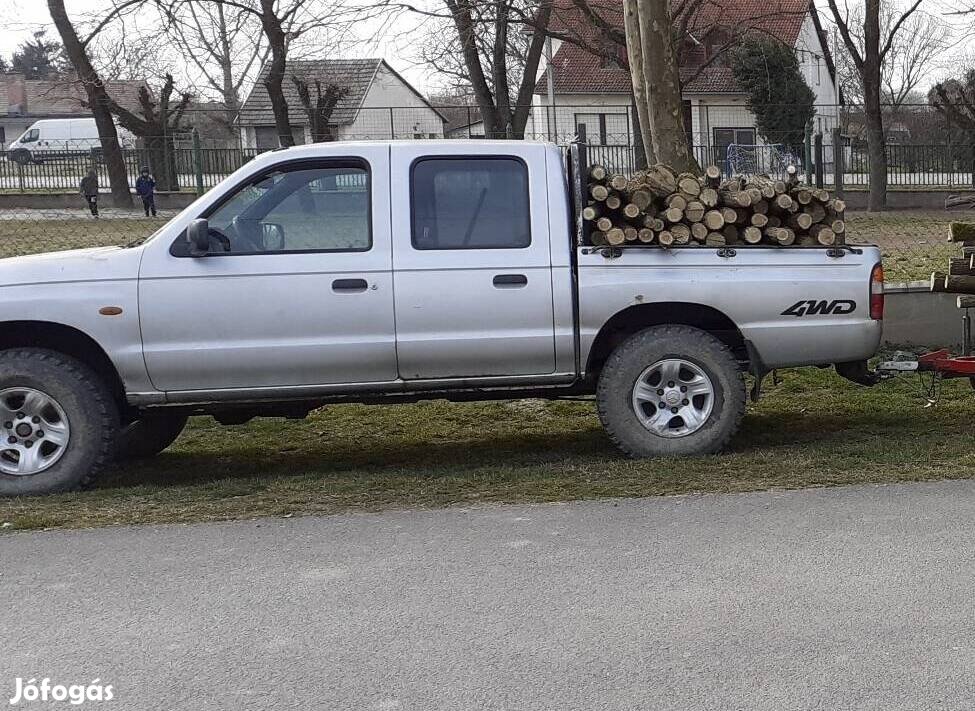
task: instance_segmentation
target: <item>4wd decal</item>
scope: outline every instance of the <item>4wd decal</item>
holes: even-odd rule
[[[856,302],[851,300],[803,300],[797,302],[781,313],[781,315],[800,317],[812,315],[827,315],[831,314],[840,315],[845,315],[853,312],[856,308]]]

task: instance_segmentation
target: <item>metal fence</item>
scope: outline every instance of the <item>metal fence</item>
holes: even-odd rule
[[[807,134],[762,135],[744,100],[722,104],[702,99],[684,102],[684,129],[700,164],[716,164],[729,174],[741,169],[741,157],[758,172],[774,172],[786,159],[806,171],[814,157],[807,146],[817,134],[822,135],[825,182],[832,183],[834,157],[842,153],[844,185],[869,188],[869,165],[863,111],[857,106],[817,105]],[[887,134],[888,184],[895,187],[926,188],[975,188],[975,131],[954,124],[943,114],[924,104],[884,107]],[[522,137],[565,145],[584,130],[595,158],[613,170],[632,173],[638,161],[634,147],[638,139],[628,96],[610,94],[588,102],[529,106]],[[513,137],[512,130],[486,126],[475,106],[417,106],[405,107],[363,107],[331,131],[336,140],[354,140]],[[195,152],[186,132],[167,138],[165,145],[174,164],[179,189],[195,190],[199,181],[207,189],[260,152],[277,147],[277,133],[273,126],[239,123],[229,130],[202,135],[200,149]],[[38,143],[0,153],[0,190],[19,192],[73,190],[87,170],[94,167],[107,187],[107,174],[96,149],[73,150],[67,142],[56,150]],[[153,155],[141,147],[123,152],[130,179],[133,183],[141,165],[153,165]],[[311,142],[311,135],[301,116],[291,112],[296,143]],[[187,117],[188,126],[214,125],[198,112]],[[797,111],[795,106],[774,107],[786,116]],[[839,129],[838,145],[834,145],[835,129]],[[736,155],[729,155],[729,147],[738,147]]]

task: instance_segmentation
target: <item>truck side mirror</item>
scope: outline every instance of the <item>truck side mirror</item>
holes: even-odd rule
[[[186,233],[186,238],[189,245],[189,251],[191,256],[198,257],[206,256],[210,252],[209,243],[209,229],[208,220],[204,219],[194,219],[187,228]]]

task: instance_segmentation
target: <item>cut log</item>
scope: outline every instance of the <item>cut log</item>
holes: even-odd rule
[[[638,217],[641,213],[640,207],[636,204],[631,202],[623,206],[622,211],[625,216],[630,219],[634,219]]]
[[[725,238],[727,244],[736,244],[740,238],[740,231],[734,224],[727,224],[722,228],[721,232]]]
[[[961,194],[957,195],[950,195],[945,200],[945,210],[960,209],[975,209],[975,194]]]
[[[836,234],[828,226],[821,224],[814,224],[809,228],[809,233],[820,245],[829,246],[836,243]]]
[[[693,201],[688,203],[684,211],[685,217],[689,222],[695,223],[699,222],[703,219],[705,212],[705,207],[701,202]]]
[[[975,246],[975,223],[955,222],[949,223],[949,242],[972,242]]]
[[[641,182],[648,187],[651,192],[660,197],[664,197],[677,191],[677,179],[673,170],[668,166],[661,164],[657,164],[641,175]]]
[[[691,237],[700,242],[703,242],[709,233],[707,226],[701,222],[695,222],[690,226],[691,230]]]
[[[788,165],[785,170],[786,174],[786,183],[790,188],[798,183],[799,177],[799,171],[797,167],[793,165]]]
[[[820,203],[816,202],[808,205],[803,208],[803,212],[811,216],[814,223],[823,222],[826,218],[826,211]]]
[[[663,218],[666,222],[673,223],[679,223],[683,218],[683,210],[676,207],[668,207],[663,213]]]
[[[796,240],[796,234],[792,229],[786,228],[779,228],[778,243],[782,246],[788,246],[794,244]]]
[[[747,195],[749,199],[749,204],[754,205],[761,201],[763,197],[762,191],[757,188],[753,187],[749,187],[744,191]]]
[[[759,228],[763,228],[767,226],[768,222],[768,216],[760,213],[756,213],[751,216],[750,220],[752,226]]]
[[[825,203],[829,202],[830,198],[829,194],[827,190],[820,188],[812,190],[813,198],[821,203]]]
[[[688,244],[691,238],[691,231],[689,226],[682,223],[671,225],[671,231],[677,244]]]
[[[735,223],[741,225],[748,224],[750,217],[751,213],[747,210],[742,208],[736,208],[735,212],[736,214]]]
[[[613,223],[611,219],[607,217],[601,217],[596,220],[596,227],[598,231],[606,232],[613,228]]]
[[[612,193],[606,197],[605,203],[607,207],[612,210],[616,210],[620,208],[622,204],[622,200],[619,195]]]
[[[793,207],[794,202],[791,196],[787,194],[779,194],[774,200],[774,204],[779,210],[786,211]]]
[[[951,293],[975,294],[975,276],[959,276],[947,275],[945,278],[945,290]]]
[[[638,238],[638,228],[631,226],[627,226],[623,228],[625,240],[628,242],[636,242]]]
[[[787,221],[790,227],[796,230],[808,230],[812,225],[814,221],[810,214],[803,212],[790,215]]]
[[[846,209],[846,203],[841,199],[837,198],[830,201],[830,207],[832,211],[838,215],[842,215]]]
[[[715,188],[720,184],[721,172],[717,166],[713,165],[708,165],[705,170],[705,182],[708,187]]]
[[[737,213],[734,208],[728,207],[723,207],[719,209],[723,219],[726,224],[730,224],[734,223],[737,219]]]
[[[811,202],[813,198],[812,194],[810,190],[804,188],[800,188],[794,192],[793,197],[800,205],[807,205]]]
[[[597,205],[593,204],[585,207],[582,211],[582,215],[583,219],[591,221],[595,220],[600,216],[600,211]]]
[[[787,193],[788,187],[785,181],[779,180],[773,181],[773,186],[776,194],[782,194]]]
[[[968,276],[972,275],[971,263],[971,259],[963,258],[950,258],[948,261],[947,275],[961,275]]]
[[[712,187],[703,187],[699,196],[698,200],[708,208],[714,208],[718,206],[719,200],[718,191]]]
[[[761,242],[763,237],[762,232],[758,227],[752,226],[746,226],[740,233],[742,240],[748,244],[757,244]]]
[[[755,203],[752,207],[752,212],[760,214],[767,214],[769,210],[769,204],[766,200],[762,199]]]
[[[943,292],[947,291],[946,284],[947,275],[942,272],[936,272],[931,273],[930,282],[930,292]]]
[[[644,218],[644,226],[651,229],[655,232],[659,232],[665,230],[665,224],[663,220],[658,217],[652,217],[648,216]]]
[[[630,192],[630,200],[633,204],[637,205],[640,210],[645,211],[653,204],[653,197],[649,191],[638,189]]]
[[[708,210],[703,217],[703,221],[708,230],[716,231],[721,229],[727,221],[723,211],[713,210]],[[734,211],[729,208],[725,208],[731,211],[732,215],[734,215]]]
[[[589,169],[589,176],[592,181],[602,181],[606,179],[607,175],[606,169],[602,165],[594,164]]]
[[[679,190],[687,194],[695,197],[699,195],[701,191],[701,185],[698,178],[692,174],[688,173],[684,173],[679,176],[677,185]]]
[[[770,227],[778,227],[782,226],[782,220],[779,216],[775,215],[768,215],[767,218],[768,219],[767,226]]]
[[[674,236],[669,230],[665,230],[658,233],[657,236],[657,241],[663,246],[670,246],[674,244]]]
[[[710,246],[723,246],[727,244],[725,236],[720,232],[709,232],[705,239],[705,245]]]
[[[687,205],[687,201],[685,197],[677,193],[676,193],[666,197],[665,204],[669,207],[673,207],[682,210],[686,209]]]
[[[835,234],[840,235],[845,233],[845,224],[844,220],[840,219],[836,219],[829,223],[831,228]]]
[[[601,246],[608,245],[608,241],[606,240],[605,233],[601,231],[595,230],[590,232],[589,238],[590,244],[597,246]]]
[[[719,203],[731,207],[747,207],[751,205],[751,198],[746,191],[732,191],[724,190],[719,192]]]
[[[624,231],[621,229],[615,227],[605,232],[606,241],[610,245],[616,246],[624,243],[626,239]]]
[[[643,227],[638,232],[638,238],[639,242],[648,244],[653,242],[655,234],[653,230],[649,228]]]
[[[596,184],[594,185],[590,185],[589,192],[592,198],[597,201],[605,201],[609,195],[609,191],[607,187],[603,185]]]
[[[624,175],[616,174],[609,179],[608,183],[611,188],[618,191],[622,191],[627,189],[629,181]]]

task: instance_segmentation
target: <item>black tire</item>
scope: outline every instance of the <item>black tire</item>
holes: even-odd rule
[[[681,456],[710,454],[721,450],[736,432],[744,415],[746,399],[744,379],[735,358],[727,346],[706,332],[692,327],[672,325],[649,328],[633,335],[614,350],[603,367],[597,387],[598,412],[603,425],[613,442],[626,454],[635,458],[662,456]],[[670,358],[678,358],[696,365],[710,379],[714,395],[710,413],[699,429],[679,437],[662,436],[645,427],[637,415],[633,402],[636,381],[646,369],[659,362]]]
[[[0,495],[7,496],[44,494],[68,491],[91,486],[100,470],[112,459],[118,427],[118,408],[109,389],[100,377],[84,364],[69,356],[48,349],[24,348],[0,351],[0,391],[18,388],[35,389],[54,399],[63,410],[70,428],[70,434],[59,459],[47,468],[32,474],[17,475],[0,471]],[[0,455],[4,455],[5,442],[0,442]],[[8,423],[0,422],[0,428]]]
[[[23,166],[28,165],[31,161],[31,153],[25,149],[16,149],[9,154],[9,158],[16,163]]]
[[[161,413],[146,415],[122,429],[117,450],[117,460],[126,460],[143,459],[156,456],[170,446],[182,432],[188,420],[187,415]]]

